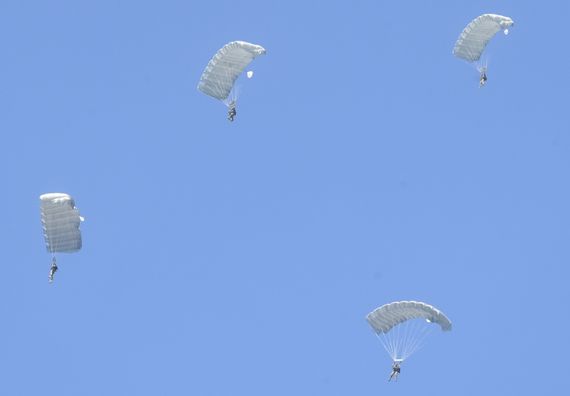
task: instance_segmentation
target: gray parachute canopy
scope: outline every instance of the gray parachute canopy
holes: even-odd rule
[[[514,24],[512,18],[494,14],[485,14],[476,18],[465,27],[458,39],[453,50],[454,55],[470,62],[474,62],[479,60],[485,48],[490,40],[494,37],[496,33],[502,30],[507,34],[508,28]]]
[[[223,101],[229,96],[236,80],[250,62],[258,56],[266,53],[266,50],[261,46],[242,41],[234,41],[227,44],[217,52],[207,65],[202,75],[198,85],[198,89],[207,95]]]
[[[448,318],[440,311],[434,307],[423,302],[409,301],[401,301],[387,304],[376,309],[367,315],[367,320],[376,333],[388,333],[394,327],[409,320],[421,318],[425,319],[429,322],[438,324],[444,332],[451,330],[452,325]]]
[[[46,246],[49,253],[66,252],[74,252],[80,250],[82,246],[82,241],[80,229],[80,222],[84,220],[79,214],[78,210],[75,206],[74,200],[68,194],[60,193],[48,193],[40,196],[41,218]]]

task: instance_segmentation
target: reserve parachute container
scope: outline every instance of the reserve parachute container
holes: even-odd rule
[[[438,327],[443,331],[450,331],[452,327],[450,320],[439,310],[432,306],[422,302],[412,301],[400,301],[383,305],[368,314],[366,318],[368,322],[380,340],[393,361],[401,363],[421,347],[425,339],[433,329]]]
[[[210,60],[201,76],[197,89],[205,94],[221,101],[231,110],[236,108],[235,107],[239,93],[239,89],[235,85],[238,78],[249,64],[257,57],[266,53],[266,50],[261,46],[242,41],[234,41],[227,44],[219,50]],[[253,76],[253,72],[248,70],[247,77],[250,78]]]
[[[82,240],[80,228],[80,224],[84,219],[81,217],[73,199],[70,195],[62,193],[48,193],[40,196],[41,219],[47,251],[51,253],[55,258],[55,253],[69,253],[79,251],[82,246]]]

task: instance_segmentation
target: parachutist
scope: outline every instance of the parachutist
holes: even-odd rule
[[[242,41],[234,41],[227,44],[219,50],[210,60],[200,78],[198,85],[198,90],[209,96],[221,101],[228,109],[227,117],[230,122],[234,121],[236,114],[235,103],[238,96],[239,90],[235,83],[244,71],[245,68],[257,57],[266,53],[266,50],[261,46]],[[246,74],[248,79],[253,76],[253,72],[249,71]]]
[[[54,279],[54,276],[58,269],[58,265],[57,267],[55,256],[52,261],[52,266],[51,264],[48,280],[49,278],[49,283],[52,283]]]
[[[487,81],[487,77],[486,72],[484,69],[483,71],[481,71],[480,79],[479,84],[480,82],[480,87],[484,86],[485,85]]]
[[[453,49],[453,54],[457,57],[471,63],[478,65],[481,58],[490,40],[501,30],[506,33],[510,27],[514,25],[513,19],[505,16],[494,14],[483,14],[472,20],[464,29],[459,36]],[[486,67],[481,65],[478,69],[480,73],[480,87],[482,87],[487,83]]]
[[[403,361],[413,354],[423,343],[425,337],[436,324],[444,331],[452,330],[452,322],[438,309],[425,303],[417,301],[398,301],[386,304],[375,309],[367,315],[366,319],[382,343],[391,359],[392,365],[392,370],[387,381],[397,380],[400,373]]]
[[[228,112],[228,120],[231,122],[233,122],[235,117],[237,114],[235,101],[231,101],[233,102],[230,102]]]
[[[390,375],[389,380],[390,382],[393,378],[396,382],[401,370],[400,366],[400,362],[394,361],[392,367],[392,371]]]

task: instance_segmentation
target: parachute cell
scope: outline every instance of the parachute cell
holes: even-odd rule
[[[82,241],[80,229],[80,224],[83,219],[79,214],[72,197],[67,194],[61,193],[48,193],[40,196],[41,206],[41,218],[47,251],[53,254],[60,252],[74,252],[80,250],[82,246]]]
[[[227,44],[217,52],[207,65],[202,75],[198,85],[198,90],[210,96],[223,101],[228,98],[236,80],[244,70],[257,56],[265,54],[266,50],[261,46],[242,41],[235,41]]]
[[[490,40],[494,37],[496,33],[502,30],[508,33],[508,28],[514,24],[512,18],[494,14],[485,14],[476,18],[467,25],[460,35],[453,50],[454,55],[469,62],[474,62],[479,60],[485,48]]]

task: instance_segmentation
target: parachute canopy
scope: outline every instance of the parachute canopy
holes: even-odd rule
[[[451,330],[451,322],[443,313],[432,306],[422,302],[410,301],[401,301],[383,305],[367,315],[367,319],[369,323],[377,333],[387,333],[395,326],[408,320],[413,319],[421,318],[425,319],[429,322],[438,324],[444,332]]]
[[[243,71],[257,56],[266,54],[266,50],[261,46],[242,41],[234,41],[227,44],[217,52],[207,65],[202,75],[198,85],[198,89],[207,95],[223,101],[229,96],[236,80]]]
[[[470,62],[474,62],[479,60],[486,46],[498,31],[503,30],[508,34],[508,28],[514,24],[512,18],[494,14],[485,14],[476,18],[467,25],[460,35],[453,50],[454,55]]]
[[[73,198],[67,194],[61,193],[48,193],[40,196],[41,214],[41,218],[47,250],[52,253],[61,252],[74,252],[80,250],[82,246],[82,241],[80,229],[80,223],[83,219],[75,205]]]
[[[381,342],[393,361],[398,362],[402,362],[422,346],[423,342],[434,326],[431,324],[437,324],[444,331],[449,331],[452,327],[451,323],[447,317],[440,311],[434,307],[423,302],[409,301],[401,301],[387,304],[376,309],[367,315],[367,320],[376,333]]]

